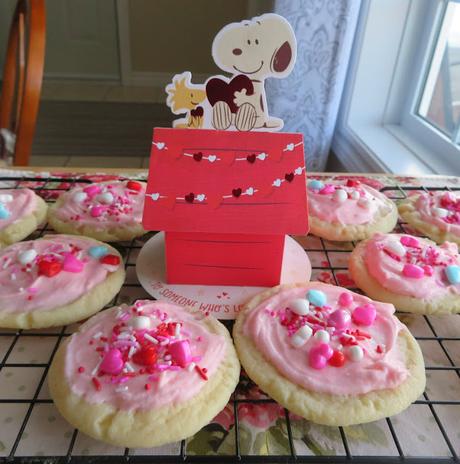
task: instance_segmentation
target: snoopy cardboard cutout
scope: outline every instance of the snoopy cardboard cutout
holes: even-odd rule
[[[295,64],[297,48],[296,39],[292,28],[286,19],[279,15],[270,13],[252,19],[229,24],[220,30],[214,39],[212,46],[212,55],[216,65],[231,76],[227,77],[221,75],[209,77],[204,84],[193,84],[190,71],[175,75],[171,84],[166,87],[168,105],[174,114],[185,114],[185,116],[174,121],[173,126],[177,128],[184,128],[249,131],[253,130],[278,131],[283,128],[283,120],[269,115],[265,90],[265,78],[283,78],[289,75]]]

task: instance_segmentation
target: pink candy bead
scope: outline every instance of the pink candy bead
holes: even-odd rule
[[[78,273],[82,271],[84,267],[84,263],[70,253],[66,253],[64,258],[63,265],[63,270],[69,272]]]
[[[402,272],[405,277],[411,278],[418,279],[422,278],[425,274],[425,272],[423,268],[419,266],[412,264],[405,264]]]
[[[192,360],[190,345],[188,340],[180,340],[169,345],[168,349],[173,361],[177,364],[182,367],[186,367]]]
[[[353,297],[351,293],[344,292],[340,294],[338,302],[339,302],[339,305],[346,307],[350,306],[351,305],[353,301]]]
[[[315,369],[322,369],[327,366],[327,362],[332,356],[334,351],[331,346],[325,343],[321,343],[310,350],[309,355],[309,365]]]
[[[321,194],[330,194],[335,192],[335,186],[331,184],[327,184],[318,192]]]
[[[350,325],[351,319],[351,317],[348,311],[340,309],[338,309],[331,313],[328,318],[328,324],[333,326],[339,329],[345,328]]]
[[[92,217],[97,217],[101,216],[105,209],[105,207],[101,206],[95,206],[91,208],[90,213]]]
[[[433,267],[429,265],[424,265],[423,268],[425,275],[430,276],[432,276],[434,272],[434,271]]]
[[[404,245],[410,247],[417,247],[419,246],[419,242],[415,237],[407,236],[403,236],[402,238],[401,236],[400,242]]]
[[[102,191],[101,187],[97,185],[89,185],[83,189],[84,192],[88,194],[88,196],[92,197],[94,196]]]
[[[372,304],[366,304],[366,305],[355,308],[352,314],[352,318],[356,325],[369,326],[373,324],[375,320],[376,316],[376,307]]]
[[[100,365],[100,370],[107,374],[114,375],[118,375],[122,371],[124,364],[121,353],[118,349],[114,348],[108,351],[105,355]]]

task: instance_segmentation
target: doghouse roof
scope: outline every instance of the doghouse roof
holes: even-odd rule
[[[155,128],[153,137],[149,175],[143,222],[145,229],[181,232],[272,234],[304,234],[308,232],[307,198],[303,143],[301,134],[258,132],[218,131],[212,130]]]

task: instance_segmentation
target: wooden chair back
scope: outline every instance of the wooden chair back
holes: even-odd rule
[[[40,98],[44,65],[46,33],[46,23],[45,0],[18,0],[10,28],[6,58],[4,66],[2,91],[0,97],[0,130],[2,134],[3,143],[0,143],[0,154],[7,152],[12,159],[13,164],[19,166],[25,166],[29,163]]]

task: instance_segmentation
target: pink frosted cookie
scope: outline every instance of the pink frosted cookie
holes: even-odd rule
[[[323,238],[334,241],[364,240],[376,232],[389,232],[395,227],[398,215],[396,205],[383,194],[365,184],[353,179],[322,182],[318,180],[309,180],[308,185],[308,198],[310,229],[311,233]]]
[[[75,322],[86,318],[103,308],[118,292],[123,284],[125,273],[121,257],[114,248],[90,238],[64,235],[50,235],[37,240],[16,243],[0,251],[0,327],[15,328],[41,328],[62,325]]]
[[[413,402],[423,392],[425,384],[424,362],[419,346],[406,327],[394,315],[394,306],[374,301],[339,287],[315,282],[302,284],[279,286],[265,292],[251,300],[237,318],[233,333],[236,346],[242,365],[250,377],[264,391],[285,407],[311,421],[327,425],[342,426],[369,422],[399,413]]]
[[[177,441],[193,435],[214,418],[226,405],[238,382],[240,367],[230,336],[226,328],[215,319],[165,302],[143,300],[129,306],[115,307],[101,312],[89,320],[59,348],[49,371],[49,385],[52,398],[62,415],[75,427],[94,438],[119,446],[130,447],[149,447]]]
[[[0,189],[0,248],[22,240],[34,231],[45,220],[47,211],[47,206],[44,200],[37,195],[30,189],[25,188],[23,189]]]
[[[454,242],[460,245],[460,192],[434,191],[434,192],[415,194],[400,202],[398,208],[402,219],[419,231],[438,243],[439,244],[448,241]]]
[[[446,242],[440,246],[429,240],[408,235],[390,234],[375,234],[372,238],[360,243],[350,256],[350,272],[358,287],[365,291],[372,298],[394,304],[398,310],[416,313],[428,314],[443,313],[460,313],[460,257],[458,251],[458,246],[454,243]]]
[[[57,232],[89,236],[101,241],[115,241],[130,240],[145,234],[142,223],[143,208],[146,184],[138,181],[111,181],[79,186],[63,194],[49,210],[48,217],[49,223]]]

